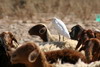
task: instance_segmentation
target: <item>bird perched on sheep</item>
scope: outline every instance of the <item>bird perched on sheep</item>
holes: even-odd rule
[[[16,63],[20,63],[24,64],[28,67],[52,67],[54,66],[48,63],[44,54],[40,49],[39,46],[38,46],[34,43],[29,42],[25,44],[24,44],[16,49],[16,51],[12,54],[11,59],[11,61],[14,65]]]
[[[52,19],[52,24],[54,27],[56,31],[57,29],[57,31],[59,35],[59,42],[60,40],[60,34],[63,35],[63,39],[64,41],[64,37],[69,38],[70,38],[70,36],[67,28],[63,21],[62,21],[59,19],[55,17],[53,18]]]

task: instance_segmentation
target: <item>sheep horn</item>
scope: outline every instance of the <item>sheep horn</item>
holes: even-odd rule
[[[37,51],[33,51],[29,54],[28,59],[28,61],[32,63],[33,61],[34,63],[39,55]]]

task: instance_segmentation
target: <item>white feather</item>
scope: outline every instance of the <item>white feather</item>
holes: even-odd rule
[[[55,29],[56,29],[58,33],[68,38],[70,38],[70,36],[67,28],[66,27],[66,26],[63,21],[62,21],[59,19],[55,17],[54,16],[52,23],[53,24]]]

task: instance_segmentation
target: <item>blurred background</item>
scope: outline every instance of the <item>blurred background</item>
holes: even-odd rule
[[[7,16],[15,18],[17,17],[18,18],[27,18],[31,19],[35,16],[40,17],[38,18],[43,17],[48,17],[57,16],[61,18],[62,19],[63,19],[67,16],[73,17],[72,18],[72,20],[74,16],[74,18],[78,18],[85,21],[86,20],[93,20],[95,19],[95,15],[100,13],[100,0],[0,0],[0,18],[2,18],[6,16]]]

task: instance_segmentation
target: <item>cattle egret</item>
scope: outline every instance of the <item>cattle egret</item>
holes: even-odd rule
[[[59,19],[55,17],[52,19],[52,25],[54,25],[54,27],[57,31],[59,35],[59,42],[60,40],[60,34],[63,35],[63,39],[64,41],[64,36],[68,38],[70,38],[70,36],[67,28],[66,27],[66,26],[63,21],[62,21]]]

